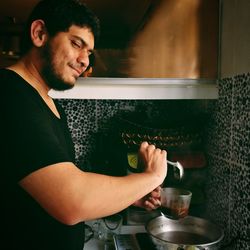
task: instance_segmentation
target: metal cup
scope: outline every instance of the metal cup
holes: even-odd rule
[[[162,188],[161,193],[161,210],[164,215],[173,219],[178,219],[183,218],[187,216],[189,212],[189,208],[192,195],[192,193],[188,190],[176,188],[172,188],[168,187],[166,188]]]

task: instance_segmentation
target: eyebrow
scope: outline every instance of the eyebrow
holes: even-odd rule
[[[82,46],[87,46],[87,45],[86,41],[82,38],[76,35],[73,35],[71,36],[81,42]],[[89,49],[88,51],[92,53],[94,52],[94,49]]]

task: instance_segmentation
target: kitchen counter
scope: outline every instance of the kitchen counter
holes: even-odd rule
[[[114,249],[114,247],[112,248],[111,246],[111,248],[106,245],[106,247],[104,241],[98,240],[100,239],[92,238],[91,240],[86,243],[85,244],[84,250],[109,250]],[[123,225],[121,229],[121,234],[133,234],[141,232],[145,232],[145,227],[142,225]],[[92,224],[92,222],[85,223],[91,226]]]

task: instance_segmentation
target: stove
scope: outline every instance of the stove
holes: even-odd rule
[[[114,238],[115,249],[118,250],[158,250],[152,242],[148,234],[143,232],[142,233],[128,234],[123,234],[115,235]]]

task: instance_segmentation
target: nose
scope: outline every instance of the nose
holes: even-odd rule
[[[81,64],[81,67],[83,67],[87,68],[89,64],[89,55],[88,50],[84,49],[79,53],[77,61]]]

